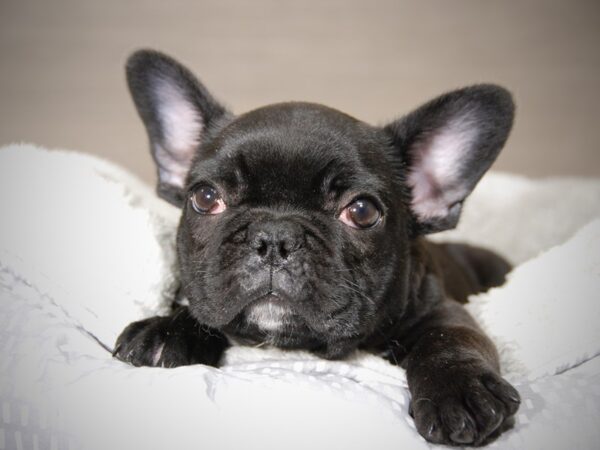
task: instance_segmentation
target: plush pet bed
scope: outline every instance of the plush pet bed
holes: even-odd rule
[[[375,356],[359,353],[345,361],[324,361],[303,352],[283,352],[271,349],[234,347],[226,353],[224,367],[134,368],[111,358],[110,351],[117,335],[129,322],[164,311],[172,292],[173,242],[179,212],[155,197],[152,190],[118,167],[89,156],[14,144],[0,151],[0,449],[366,449],[416,449],[432,447],[418,435],[408,413],[409,396],[404,371]],[[519,390],[523,399],[514,427],[489,447],[506,449],[599,448],[600,428],[600,180],[560,178],[534,181],[511,175],[495,173],[486,175],[468,202],[459,228],[435,239],[464,240],[497,249],[516,265],[505,286],[471,299],[470,309],[499,347],[505,375]]]

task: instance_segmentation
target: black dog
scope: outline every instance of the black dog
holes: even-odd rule
[[[514,108],[510,93],[494,85],[478,85],[447,93],[383,128],[370,126],[336,110],[316,104],[292,102],[270,105],[236,117],[219,104],[189,71],[170,58],[154,51],[139,51],[127,63],[127,79],[139,113],[147,129],[159,177],[158,194],[183,209],[177,237],[178,268],[181,285],[172,316],[155,317],[129,325],[117,340],[115,356],[132,364],[171,367],[196,363],[216,365],[230,342],[246,344],[266,343],[285,349],[306,349],[327,359],[341,359],[357,348],[383,355],[406,369],[412,398],[411,409],[418,431],[429,441],[446,444],[484,444],[509,427],[520,402],[518,392],[500,376],[496,349],[461,305],[471,295],[502,283],[509,267],[506,261],[486,250],[460,245],[436,245],[425,241],[422,235],[455,227],[464,200],[495,159],[511,130]]]

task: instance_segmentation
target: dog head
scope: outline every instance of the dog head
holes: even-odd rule
[[[193,314],[200,322],[250,341],[267,341],[281,346],[308,348],[331,357],[340,356],[373,332],[392,311],[396,314],[405,309],[410,282],[411,243],[421,235],[455,227],[463,202],[499,153],[511,129],[514,107],[509,93],[496,85],[477,85],[445,94],[384,127],[373,127],[334,109],[311,103],[284,103],[267,106],[236,116],[223,107],[187,69],[161,53],[146,50],[135,53],[127,63],[128,83],[138,111],[146,127],[157,168],[159,196],[182,208],[177,244],[181,283]]]

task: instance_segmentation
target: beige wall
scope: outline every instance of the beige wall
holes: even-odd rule
[[[137,47],[156,47],[186,62],[217,96],[238,113],[266,103],[290,99],[318,101],[343,110],[371,123],[383,123],[443,91],[471,83],[489,81],[503,84],[514,92],[518,106],[516,127],[495,168],[533,175],[564,174],[600,175],[600,1],[588,1],[477,1],[473,0],[403,1],[354,1],[210,0],[150,1],[0,0],[0,144],[19,140],[95,153],[125,165],[148,181],[155,177],[147,151],[145,134],[131,103],[124,83],[123,64],[127,55]]]

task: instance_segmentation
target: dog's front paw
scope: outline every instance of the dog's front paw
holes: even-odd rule
[[[184,365],[201,364],[216,366],[227,344],[226,338],[219,333],[202,327],[197,321],[184,312],[178,312],[171,316],[162,317],[158,316],[132,323],[124,329],[118,338],[112,356],[136,366],[176,367]]]
[[[411,413],[418,431],[424,438],[433,443],[451,445],[481,445],[491,441],[513,425],[515,415],[520,403],[520,397],[515,388],[494,372],[485,370],[481,371],[455,369],[447,371],[441,371],[418,383],[417,394],[411,402]]]

